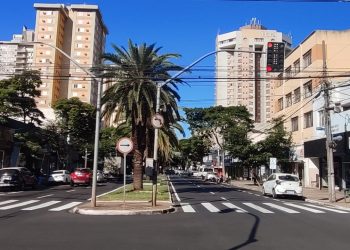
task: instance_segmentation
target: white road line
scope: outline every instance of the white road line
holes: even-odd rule
[[[82,203],[83,202],[73,202],[69,203],[65,205],[48,210],[50,211],[60,211],[71,208],[78,205]]]
[[[34,210],[50,206],[58,203],[62,201],[50,201],[45,203],[44,203],[34,206],[22,209],[23,210]]]
[[[198,185],[196,186],[200,188],[202,186]]]
[[[65,191],[68,192],[73,192],[77,190],[74,189],[72,190]]]
[[[241,192],[245,192],[247,191],[243,191]]]
[[[304,210],[309,211],[313,213],[326,213],[323,211],[314,209],[306,207],[303,206],[290,203],[283,203],[286,205],[298,208]]]
[[[38,197],[37,196],[38,199],[48,197],[53,196],[53,194],[48,194],[50,195],[46,195]]]
[[[306,204],[304,205],[308,206],[321,209],[334,212],[339,213],[350,213],[345,211],[333,209],[331,208],[318,206],[310,204]]]
[[[180,203],[181,206],[184,212],[190,213],[194,213],[195,211],[192,206],[187,203]]]
[[[249,192],[247,193],[252,195],[254,193]]]
[[[287,208],[271,203],[262,203],[273,208],[289,213],[301,213],[299,212],[298,211]]]
[[[205,208],[211,212],[219,212],[221,211],[210,203],[201,203]]]
[[[170,184],[173,190],[175,196],[178,202],[181,202],[181,200],[178,195],[174,187],[172,182],[170,180]]]
[[[213,192],[209,192],[214,195],[216,194]]]
[[[13,192],[9,192],[8,194],[13,194],[22,193],[24,191],[17,191]]]
[[[0,207],[0,210],[6,210],[14,208],[28,205],[39,201],[40,200],[30,200],[28,201],[19,203],[11,205],[6,206],[4,207]]]
[[[228,199],[224,197],[219,197],[223,200],[228,201]]]
[[[253,195],[260,197],[262,195],[256,194]]]
[[[241,213],[247,213],[247,211],[235,205],[234,205],[231,203],[224,202],[223,204],[222,202],[222,204],[231,209],[234,209],[236,212]]]
[[[0,202],[0,205],[3,205],[15,202],[19,201],[17,200],[8,200],[6,201]]]
[[[255,205],[251,203],[243,203],[243,204],[256,210],[263,213],[275,213],[271,211],[259,206]]]

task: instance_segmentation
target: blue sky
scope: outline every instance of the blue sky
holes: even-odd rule
[[[82,1],[76,0],[65,1],[53,0],[37,1],[27,0],[17,1],[2,1],[2,12],[0,16],[0,40],[10,40],[13,33],[20,33],[22,26],[25,25],[29,28],[34,28],[35,22],[35,12],[33,6],[34,2],[50,3],[79,4],[83,3],[99,5],[105,23],[109,30],[106,49],[110,52],[110,44],[113,43],[119,46],[125,46],[129,38],[138,43],[155,43],[162,48],[161,53],[178,53],[183,56],[174,62],[180,65],[186,66],[203,55],[215,49],[215,38],[218,33],[225,33],[235,30],[249,22],[252,17],[258,18],[265,27],[292,35],[294,47],[298,44],[315,29],[328,29],[341,30],[350,28],[350,3],[346,3],[323,1],[318,2],[264,1],[197,0],[86,0]],[[207,107],[214,104],[214,81],[195,83],[180,88],[181,102],[178,104],[182,107]],[[213,77],[215,56],[205,60],[195,68],[192,77]]]

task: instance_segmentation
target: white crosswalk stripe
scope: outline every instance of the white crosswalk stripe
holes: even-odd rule
[[[350,212],[340,210],[334,209],[331,208],[318,206],[310,204],[306,204],[304,205],[308,206],[321,209],[334,212],[339,213],[348,213]]]
[[[64,210],[69,209],[78,205],[82,203],[83,202],[71,202],[67,204],[62,206],[50,209],[49,211],[60,211]]]
[[[284,207],[271,203],[262,203],[273,208],[289,213],[299,213],[301,212]]]
[[[202,205],[203,206],[211,212],[220,212],[220,210],[210,203],[201,203]]]
[[[236,212],[241,213],[247,213],[247,211],[231,203],[225,202],[222,203],[222,204],[227,207],[231,209],[234,209]]]
[[[17,203],[15,204],[2,207],[0,207],[0,210],[8,210],[14,208],[21,207],[37,202],[39,202],[39,200],[28,200],[30,201],[20,202],[22,203]]]
[[[290,206],[304,210],[314,213],[326,213],[323,211],[311,208],[306,207],[299,205],[298,205],[291,203],[283,203],[286,205]]]
[[[245,205],[258,211],[262,213],[273,213],[275,212],[266,209],[260,206],[256,205],[252,203],[242,203]]]
[[[0,202],[0,205],[5,205],[11,203],[19,201],[17,200],[8,200],[6,201]]]
[[[48,207],[61,202],[62,201],[51,201],[47,202],[34,206],[22,209],[23,210],[34,210],[46,207]]]
[[[197,212],[193,209],[193,207],[187,203],[181,203],[181,206],[184,212],[191,213]]]

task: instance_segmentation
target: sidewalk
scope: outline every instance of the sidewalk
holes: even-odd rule
[[[320,204],[323,205],[336,207],[342,209],[350,210],[350,200],[349,196],[346,203],[344,200],[344,193],[341,191],[336,191],[336,202],[333,203],[329,202],[328,197],[329,197],[327,188],[322,188],[324,189],[320,190],[317,188],[303,188],[303,192],[305,199],[305,201],[312,203]],[[252,181],[248,180],[232,180],[230,185],[244,189],[247,189],[256,191],[261,192],[261,187],[257,186],[259,185],[254,185]]]

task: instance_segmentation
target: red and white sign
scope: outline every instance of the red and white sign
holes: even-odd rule
[[[122,137],[124,138],[119,139],[117,143],[116,148],[119,152],[123,154],[127,154],[131,152],[133,149],[133,143],[131,139],[126,137]]]

